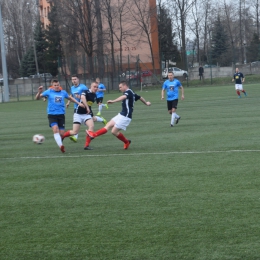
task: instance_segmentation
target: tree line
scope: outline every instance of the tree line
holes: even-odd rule
[[[242,0],[234,1],[222,0],[218,1],[212,0],[159,0],[156,7],[148,5],[149,0],[61,0],[52,0],[53,6],[48,14],[50,25],[45,28],[42,27],[39,12],[38,1],[30,0],[3,0],[2,5],[4,34],[6,46],[8,72],[11,77],[25,77],[36,73],[36,64],[34,52],[36,52],[39,73],[48,72],[56,76],[59,72],[66,74],[66,71],[58,71],[59,68],[63,69],[68,61],[68,57],[84,55],[87,59],[87,69],[91,75],[94,71],[94,63],[97,62],[100,76],[104,74],[108,52],[111,71],[123,70],[124,61],[123,46],[134,38],[136,45],[144,41],[149,47],[149,57],[154,67],[155,54],[153,51],[151,38],[154,28],[158,29],[159,55],[162,61],[169,60],[174,61],[185,70],[196,63],[207,64],[217,64],[221,66],[227,66],[238,63],[248,63],[259,59],[260,51],[259,33],[260,29],[259,16],[259,0]],[[72,66],[77,67],[78,62]],[[118,52],[117,58],[114,52]],[[156,22],[156,27],[152,26]]]

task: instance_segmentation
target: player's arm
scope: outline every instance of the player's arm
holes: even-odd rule
[[[182,93],[181,99],[184,100],[184,89],[182,85],[180,86]]]
[[[147,101],[142,97],[140,97],[140,99],[145,105],[150,106],[151,104],[151,102]]]
[[[242,78],[242,83],[244,83],[245,79],[245,77]]]
[[[119,102],[124,100],[128,97],[125,95],[123,95],[114,100],[108,100],[107,103],[110,104],[117,102]]]
[[[161,96],[161,100],[163,100],[165,95],[165,82],[162,87]]]
[[[38,91],[35,97],[36,100],[38,100],[42,97],[43,87],[44,86],[40,86],[38,89]]]
[[[82,107],[86,107],[81,103],[76,100],[76,99],[71,96],[69,96],[68,99],[69,100],[77,104]]]
[[[68,100],[66,104],[66,108],[68,108],[70,104],[70,100]],[[72,94],[69,96],[72,97]]]
[[[162,89],[161,94],[161,98],[163,101],[165,94],[165,89]]]
[[[85,108],[86,108],[87,112],[88,115],[90,112],[89,106],[88,106],[86,97],[83,93],[81,96],[81,101]]]
[[[69,99],[66,104],[66,108],[68,108],[70,104],[71,101]],[[71,94],[70,97],[72,97]]]

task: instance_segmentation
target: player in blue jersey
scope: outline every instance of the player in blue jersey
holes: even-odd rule
[[[238,96],[238,98],[241,98],[240,91],[244,93],[245,96],[247,96],[247,94],[243,88],[243,84],[245,80],[245,78],[243,74],[243,73],[240,72],[238,68],[236,68],[236,70],[232,80],[232,82],[235,81],[235,86],[236,92]]]
[[[78,76],[75,73],[71,78],[72,84],[73,84],[70,89],[72,97],[73,97],[78,101],[80,101],[81,94],[84,90],[88,90],[88,87],[85,85],[80,83],[79,80]],[[78,136],[78,134],[72,136],[70,136],[70,140],[74,141],[72,142],[77,142]],[[74,104],[74,115],[77,108],[77,104]],[[67,109],[69,107],[70,101],[68,101],[66,105]]]
[[[96,78],[96,82],[98,83],[98,89],[97,94],[96,92],[97,98],[96,102],[98,105],[98,111],[97,116],[100,116],[101,114],[102,108],[105,107],[108,109],[108,105],[107,104],[103,104],[104,93],[106,90],[106,89],[105,85],[101,83],[99,78]]]
[[[58,80],[54,80],[53,83],[53,89],[49,89],[43,92],[43,88],[41,85],[38,89],[38,93],[36,95],[36,100],[38,100],[43,97],[47,97],[48,99],[47,111],[49,123],[49,125],[52,129],[54,136],[54,138],[62,153],[66,152],[65,151],[65,148],[62,142],[62,137],[65,131],[65,115],[66,109],[65,102],[65,98],[83,107],[85,106],[70,96],[68,94],[65,90],[61,90],[60,87]]]
[[[88,128],[89,130],[93,131],[94,129],[94,122],[97,121],[101,121],[105,124],[107,123],[106,120],[97,116],[93,116],[93,113],[91,107],[95,102],[97,98],[96,93],[98,89],[98,83],[96,82],[92,82],[89,90],[85,90],[81,93],[81,97],[80,101],[84,106],[84,108],[78,105],[74,114],[73,123],[73,130],[70,130],[64,133],[63,138],[63,139],[70,136],[75,135],[78,133],[81,124],[85,124]],[[91,141],[90,137],[87,134],[86,139],[85,146],[84,150],[92,150],[92,149],[89,145]]]
[[[129,146],[132,140],[128,140],[120,131],[121,130],[126,130],[127,127],[130,123],[132,119],[132,115],[135,101],[140,100],[146,105],[150,107],[151,103],[135,93],[128,87],[127,82],[123,81],[119,83],[119,89],[123,94],[123,95],[113,100],[108,100],[107,102],[108,104],[112,104],[116,102],[122,102],[122,111],[108,122],[105,127],[95,132],[91,131],[86,131],[92,140],[93,139],[97,137],[106,133],[110,128],[112,134],[124,143],[124,149],[128,149]]]
[[[177,125],[181,117],[176,113],[176,111],[178,103],[179,93],[179,89],[181,89],[182,93],[181,98],[183,101],[184,97],[184,89],[179,80],[175,79],[174,76],[173,72],[168,72],[168,80],[165,81],[162,87],[161,97],[162,101],[164,99],[165,91],[166,89],[167,99],[167,106],[169,114],[171,114],[171,121],[170,126],[173,127],[175,122]],[[175,120],[176,118],[176,122]]]

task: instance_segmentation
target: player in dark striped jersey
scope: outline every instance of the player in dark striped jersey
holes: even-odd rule
[[[243,88],[243,84],[245,80],[245,78],[242,72],[241,73],[237,67],[234,75],[232,81],[235,81],[235,86],[236,92],[238,96],[238,98],[241,98],[240,91],[246,96],[247,96],[247,94]]]
[[[70,136],[75,135],[78,133],[81,124],[85,124],[88,128],[89,130],[93,131],[94,129],[94,121],[99,121],[104,123],[105,124],[107,123],[105,119],[97,116],[93,116],[93,113],[91,107],[95,102],[97,98],[96,93],[98,89],[98,83],[96,82],[92,82],[89,90],[84,90],[81,94],[80,101],[84,106],[84,108],[80,106],[76,107],[73,119],[73,130],[70,130],[64,133],[63,138],[63,139]],[[86,141],[84,149],[87,150],[91,150],[93,149],[89,147],[90,141],[91,143],[91,139],[87,134],[86,139]]]
[[[119,131],[122,130],[126,130],[127,127],[130,123],[132,119],[132,115],[135,101],[140,100],[146,105],[150,107],[151,103],[135,93],[128,87],[127,82],[123,81],[119,83],[119,89],[123,94],[123,95],[113,100],[108,100],[107,103],[110,104],[117,102],[122,102],[122,111],[117,115],[110,120],[106,125],[106,126],[95,132],[94,132],[90,130],[86,131],[89,136],[93,139],[97,137],[106,133],[110,128],[111,130],[112,128],[111,133],[124,143],[124,149],[128,149],[129,146],[131,142],[131,140],[126,139],[126,137]]]

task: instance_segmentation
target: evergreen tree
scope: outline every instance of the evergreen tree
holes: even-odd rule
[[[255,34],[254,32],[252,40],[250,44],[247,49],[247,60],[250,62],[255,61],[259,61],[260,59],[260,42],[259,37],[256,32]]]
[[[218,18],[214,25],[213,33],[212,37],[211,46],[211,52],[212,64],[217,64],[217,63],[222,66],[228,65],[229,61],[229,57],[226,55],[229,48],[228,39],[227,41],[228,37],[225,28],[220,19],[220,16],[218,16]]]
[[[57,18],[58,16],[57,11],[57,7],[54,5],[51,10],[48,17],[50,22],[50,26],[47,26],[46,34],[46,38],[48,43],[47,56],[46,61],[47,59],[47,64],[48,72],[50,72],[55,77],[58,73],[58,59],[63,56],[61,44],[61,37],[58,23]]]
[[[159,6],[158,23],[159,39],[160,47],[160,51],[162,56],[162,60],[169,60],[173,61],[178,62],[181,60],[179,51],[178,51],[177,47],[174,43],[174,39],[175,35],[172,31],[172,21],[168,11],[166,8]]]
[[[21,77],[28,77],[28,76],[36,74],[36,67],[35,63],[33,47],[31,47],[26,53],[23,57],[19,71]]]
[[[39,20],[36,25],[34,33],[35,46],[36,50],[37,59],[39,71],[39,73],[45,73],[50,71],[46,71],[46,66],[47,52],[46,52],[48,45],[45,34],[44,29],[43,31],[42,26],[40,20]]]

